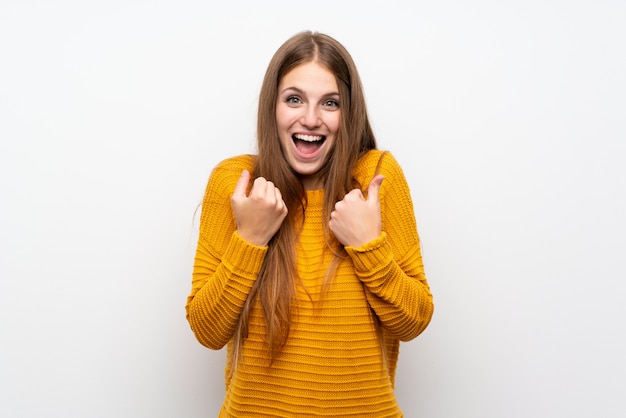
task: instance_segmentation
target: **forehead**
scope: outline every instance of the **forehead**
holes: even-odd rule
[[[335,93],[338,89],[335,75],[326,67],[315,61],[312,61],[295,67],[283,76],[279,84],[279,91],[290,88],[305,89],[312,89],[317,90],[322,89],[333,90]]]

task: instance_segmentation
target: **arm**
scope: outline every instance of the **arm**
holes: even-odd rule
[[[203,201],[198,241],[192,276],[192,288],[186,304],[186,316],[192,330],[200,343],[212,349],[220,349],[230,340],[236,328],[240,312],[261,268],[267,248],[251,245],[240,237],[236,230],[236,223],[230,200],[236,184],[244,167],[232,164],[232,160],[227,160],[216,167],[208,182]]]
[[[394,158],[388,155],[383,161],[380,174],[385,177],[381,185],[377,175],[370,182],[367,199],[363,198],[359,190],[350,192],[343,201],[337,204],[329,225],[337,237],[343,244],[354,265],[356,275],[362,281],[369,304],[387,331],[393,336],[402,340],[410,340],[420,334],[429,323],[433,313],[433,305],[432,296],[424,272],[419,241],[410,193],[404,174]],[[367,169],[362,176],[371,176],[371,170]]]
[[[428,325],[432,317],[434,307],[432,297],[423,269],[419,244],[401,260],[394,260],[392,247],[384,231],[379,238],[359,248],[345,247],[348,253],[352,259],[355,267],[355,272],[364,285],[366,296],[371,307],[376,314],[387,331],[393,336],[404,341],[411,340],[420,334]]]
[[[278,189],[271,183],[262,178],[256,178],[248,196],[247,192],[250,176],[246,167],[224,167],[237,160],[230,159],[218,166],[210,178],[203,203],[199,239],[197,247],[192,280],[192,290],[186,305],[187,319],[198,340],[207,347],[220,349],[231,339],[236,329],[242,309],[260,271],[267,252],[267,243],[276,232],[288,213]]]
[[[237,232],[232,232],[226,251],[221,255],[210,247],[206,241],[201,239],[198,244],[192,277],[192,289],[187,301],[186,309],[187,319],[193,332],[200,343],[212,349],[221,349],[232,337],[236,329],[240,314],[249,293],[261,268],[267,249],[263,247],[257,247],[249,244],[241,238]]]

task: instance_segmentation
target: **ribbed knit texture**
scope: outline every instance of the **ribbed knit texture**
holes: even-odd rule
[[[425,278],[410,192],[403,173],[392,155],[386,153],[380,171],[385,177],[380,192],[383,232],[379,238],[359,248],[346,247],[349,257],[340,264],[330,288],[320,302],[324,274],[333,256],[324,242],[322,226],[323,190],[307,191],[308,202],[297,252],[298,270],[303,282],[296,281],[297,301],[286,346],[270,368],[266,348],[264,341],[265,327],[261,308],[258,302],[251,313],[249,333],[243,348],[244,362],[226,384],[226,395],[220,417],[402,417],[393,389],[400,340],[410,340],[423,331],[430,321],[433,311],[432,296]],[[253,170],[254,156],[239,156],[223,161],[214,170],[208,184],[203,204],[199,239],[193,274],[192,289],[187,302],[187,318],[198,340],[208,348],[219,349],[228,344],[229,355],[238,316],[260,269],[268,248],[250,245],[239,237],[229,200],[243,168]],[[373,175],[382,151],[372,150],[359,161],[354,174],[365,190]],[[229,375],[231,365],[227,363],[225,374]],[[380,335],[384,336],[384,349],[380,343]]]

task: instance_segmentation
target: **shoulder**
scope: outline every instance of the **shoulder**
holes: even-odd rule
[[[244,169],[250,171],[254,169],[256,158],[256,156],[248,154],[244,154],[227,158],[219,162],[213,169],[211,175],[211,180],[224,180],[234,176],[237,180]]]
[[[375,149],[367,152],[358,160],[352,175],[362,184],[367,185],[372,178],[377,174],[381,174],[388,178],[394,178],[398,176],[403,177],[402,169],[396,159],[390,151]]]
[[[221,161],[213,168],[207,185],[205,198],[212,196],[231,195],[237,182],[240,177],[243,170],[253,171],[257,156],[246,154],[230,157]]]
[[[256,156],[249,154],[241,154],[243,155],[233,156],[225,159],[221,161],[217,164],[213,170],[213,173],[219,172],[230,171],[238,171],[241,175],[241,171],[245,169],[251,171],[254,167]]]

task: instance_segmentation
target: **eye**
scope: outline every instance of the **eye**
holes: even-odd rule
[[[339,108],[339,101],[334,99],[326,99],[328,100],[324,101],[324,106],[326,107]]]
[[[297,96],[288,96],[285,101],[289,104],[298,104],[302,103],[301,99]]]

